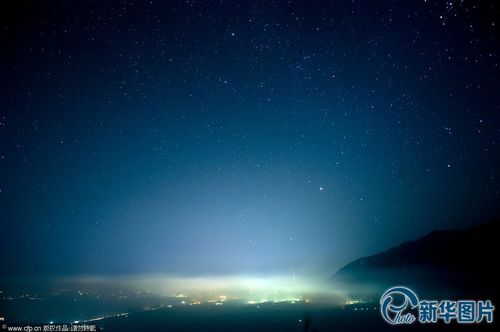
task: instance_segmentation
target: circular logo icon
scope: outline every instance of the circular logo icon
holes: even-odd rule
[[[390,324],[394,325],[407,324],[412,324],[416,319],[415,314],[406,311],[414,309],[418,306],[419,302],[417,295],[409,288],[402,286],[398,286],[388,289],[382,296],[380,302],[381,313],[384,320]]]

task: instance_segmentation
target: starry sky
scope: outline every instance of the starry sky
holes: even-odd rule
[[[346,263],[437,229],[467,228],[500,216],[500,149],[498,5],[495,1],[357,1],[1,1],[0,43],[0,274],[97,274],[170,273],[184,275],[225,275],[237,273],[291,273],[327,276]]]

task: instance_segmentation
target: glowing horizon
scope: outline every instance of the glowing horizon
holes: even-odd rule
[[[208,300],[223,296],[227,300],[242,300],[249,303],[292,301],[303,301],[320,298],[324,301],[330,297],[333,305],[343,302],[344,297],[343,292],[337,289],[331,284],[326,283],[325,279],[291,275],[231,275],[209,276],[188,276],[153,274],[148,275],[142,274],[140,275],[125,275],[119,276],[103,275],[66,277],[58,279],[61,284],[83,287],[88,289],[102,287],[157,294],[161,296],[185,298],[194,298],[202,300]]]

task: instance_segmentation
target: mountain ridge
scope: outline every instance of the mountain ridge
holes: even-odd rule
[[[372,290],[378,291],[382,288],[397,284],[410,284],[434,292],[447,289],[452,292],[464,292],[468,294],[486,294],[497,293],[496,280],[500,280],[498,269],[490,267],[495,263],[495,253],[499,251],[498,241],[500,232],[500,220],[497,219],[467,230],[435,230],[415,240],[405,242],[373,255],[359,258],[345,265],[329,278],[329,281],[347,289],[370,286]]]

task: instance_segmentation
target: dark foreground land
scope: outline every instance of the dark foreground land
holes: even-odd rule
[[[459,325],[453,322],[448,325],[441,323],[423,325],[417,322],[409,326],[389,326],[381,317],[377,301],[373,301],[341,307],[302,302],[283,302],[277,303],[269,302],[257,304],[240,304],[228,302],[223,304],[205,303],[194,305],[171,305],[149,309],[131,310],[99,317],[85,321],[71,321],[61,318],[53,321],[53,325],[64,324],[71,327],[70,323],[77,325],[85,324],[94,326],[101,331],[228,331],[244,332],[249,331],[306,331],[310,332],[341,331],[497,331],[498,324],[496,314],[492,324],[485,323],[468,325]],[[21,326],[32,325],[36,323],[49,324],[47,319],[32,321],[2,321],[0,325],[12,326],[16,325]],[[0,332],[6,330],[2,328]]]
[[[124,316],[104,319],[96,323],[106,331],[258,331],[382,331],[494,331],[497,324],[482,324],[470,326],[461,326],[454,324],[421,325],[417,322],[411,326],[390,326],[383,321],[377,308],[373,307],[367,309],[341,308],[324,307],[305,304],[260,304],[262,305],[207,307],[209,306],[181,307],[165,308],[152,311],[134,313]]]

